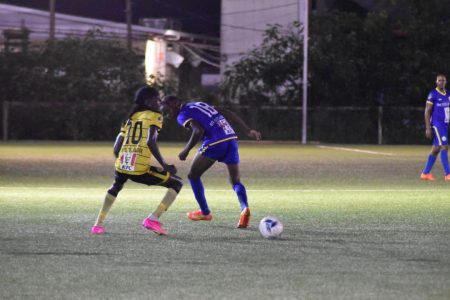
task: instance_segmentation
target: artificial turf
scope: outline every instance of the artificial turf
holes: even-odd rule
[[[418,178],[429,148],[424,146],[308,145],[292,143],[242,143],[240,148],[242,180],[246,186],[252,211],[252,226],[246,230],[235,229],[240,206],[227,181],[224,165],[216,165],[204,175],[207,197],[215,218],[210,222],[191,222],[186,217],[186,211],[198,209],[189,186],[185,185],[177,200],[161,219],[170,235],[158,236],[141,227],[142,220],[156,207],[164,193],[164,188],[127,183],[106,220],[107,235],[93,236],[89,232],[112,178],[113,161],[111,145],[103,143],[49,143],[0,143],[0,299],[304,299],[450,299],[450,183],[443,181],[442,169],[437,161],[434,171],[437,182],[422,182]],[[283,222],[285,230],[280,240],[264,240],[257,231],[258,220],[268,215],[275,215]],[[175,160],[181,144],[161,143],[161,152],[179,167],[179,175],[185,178],[190,163]]]

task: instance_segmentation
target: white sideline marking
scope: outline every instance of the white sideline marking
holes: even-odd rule
[[[355,152],[371,154],[380,155],[392,156],[396,154],[384,152],[379,152],[375,151],[365,150],[353,148],[338,147],[324,146],[317,146],[318,148],[329,149],[345,151]]]
[[[248,192],[263,192],[261,193],[270,192],[335,192],[435,192],[440,190],[432,189],[247,189]],[[107,188],[80,187],[74,188],[76,187],[0,187],[0,189],[9,190],[17,190],[21,189],[28,190],[77,190],[81,189],[88,190],[101,190],[106,192]],[[164,189],[146,188],[125,188],[124,191],[159,191],[164,192]],[[206,189],[206,191],[217,192],[234,192],[231,188],[229,189]],[[447,192],[449,191],[443,188],[442,192]]]

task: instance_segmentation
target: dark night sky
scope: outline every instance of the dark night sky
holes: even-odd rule
[[[182,24],[182,30],[187,32],[215,36],[219,36],[220,32],[220,14],[221,0],[132,0],[133,6],[133,23],[137,24],[138,19],[146,17],[153,18],[157,18],[172,17],[180,20]],[[126,23],[125,11],[125,0],[56,0],[56,12],[61,13]],[[0,0],[0,3],[22,6],[44,10],[48,10],[50,0]]]

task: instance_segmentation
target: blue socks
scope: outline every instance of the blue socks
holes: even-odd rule
[[[448,157],[448,151],[446,150],[441,150],[440,155],[441,161],[445,174],[446,175],[450,174],[449,164]]]
[[[246,190],[243,184],[239,182],[238,184],[233,185],[233,189],[236,193],[241,206],[241,211],[247,207],[248,207],[248,201],[247,197]]]
[[[204,187],[200,179],[189,179],[193,192],[202,212],[204,215],[208,215],[210,213],[205,196]]]
[[[428,157],[425,168],[424,167],[423,173],[426,174],[430,173],[433,166],[437,158],[437,156],[434,156],[430,154]]]
[[[189,179],[193,192],[203,214],[207,216],[210,212],[205,195],[204,187],[200,179]],[[248,207],[248,201],[245,187],[242,183],[238,183],[233,185],[233,189],[236,193],[242,210]]]
[[[450,170],[448,158],[448,151],[446,150],[441,150],[440,153],[440,157],[442,165],[445,175],[446,175],[450,174]],[[433,166],[437,158],[437,156],[434,156],[430,154],[428,157],[425,168],[424,167],[423,173],[426,174],[430,173]]]

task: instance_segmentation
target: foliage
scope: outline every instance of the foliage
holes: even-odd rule
[[[93,31],[83,38],[68,38],[61,40],[47,42],[37,49],[18,53],[0,53],[0,101],[13,101],[27,104],[26,108],[11,106],[9,127],[16,129],[10,133],[10,138],[45,139],[111,139],[119,124],[131,104],[131,98],[137,88],[143,85],[145,80],[141,57],[123,47],[119,42],[105,39],[100,31]],[[118,106],[109,103],[124,103]]]
[[[0,58],[1,62],[0,77],[2,84],[0,88],[0,100],[28,102],[43,102],[50,101],[80,103],[95,101],[96,102],[116,102],[129,101],[129,95],[133,93],[136,88],[144,83],[143,67],[138,56],[122,47],[119,42],[102,39],[102,32],[93,31],[83,38],[68,38],[58,41],[48,42],[36,51],[17,54],[2,54]]]
[[[302,34],[302,28],[298,22],[294,22],[291,27],[285,30],[279,25],[274,25],[265,32],[263,42],[261,46],[252,50],[240,61],[225,72],[225,79],[221,86],[226,96],[233,98],[237,97],[241,98],[240,104],[257,100],[263,103],[285,102],[289,103],[293,102],[296,97],[298,98],[298,89],[300,73],[299,60],[299,55],[302,45],[301,41],[297,38]]]
[[[428,91],[433,87],[436,73],[442,72],[447,74],[450,67],[450,45],[446,41],[450,35],[450,8],[447,0],[431,0],[427,1],[415,0],[391,0],[394,8],[391,14],[391,20],[393,29],[403,38],[398,38],[398,58],[401,63],[396,68],[399,75],[396,84],[403,90],[405,102],[413,98],[417,104],[417,99],[422,103]],[[401,91],[396,92],[400,95]]]
[[[173,80],[166,79],[161,73],[157,73],[156,75],[151,74],[146,82],[150,82],[150,86],[154,87],[160,91],[165,95],[172,94],[176,93],[177,89],[177,82]]]
[[[342,12],[332,12],[324,16],[318,16],[312,20],[311,40],[310,45],[309,86],[311,102],[314,105],[373,105],[380,94],[385,92],[386,86],[395,81],[393,68],[397,59],[393,45],[393,36],[389,29],[387,15],[383,13],[371,13],[366,18],[362,18],[355,14]]]
[[[450,44],[445,42],[450,33],[449,9],[444,0],[421,1],[417,0],[388,0],[384,10],[375,11],[365,14],[334,10],[321,15],[311,15],[309,38],[309,103],[313,106],[359,105],[368,106],[381,104],[394,105],[422,105],[427,93],[434,85],[434,79],[437,72],[446,72],[450,67]],[[286,30],[278,25],[267,28],[262,45],[252,51],[226,70],[222,90],[227,99],[241,100],[241,104],[250,99],[257,105],[272,103],[300,105],[300,89],[303,50],[301,27],[295,22]]]

